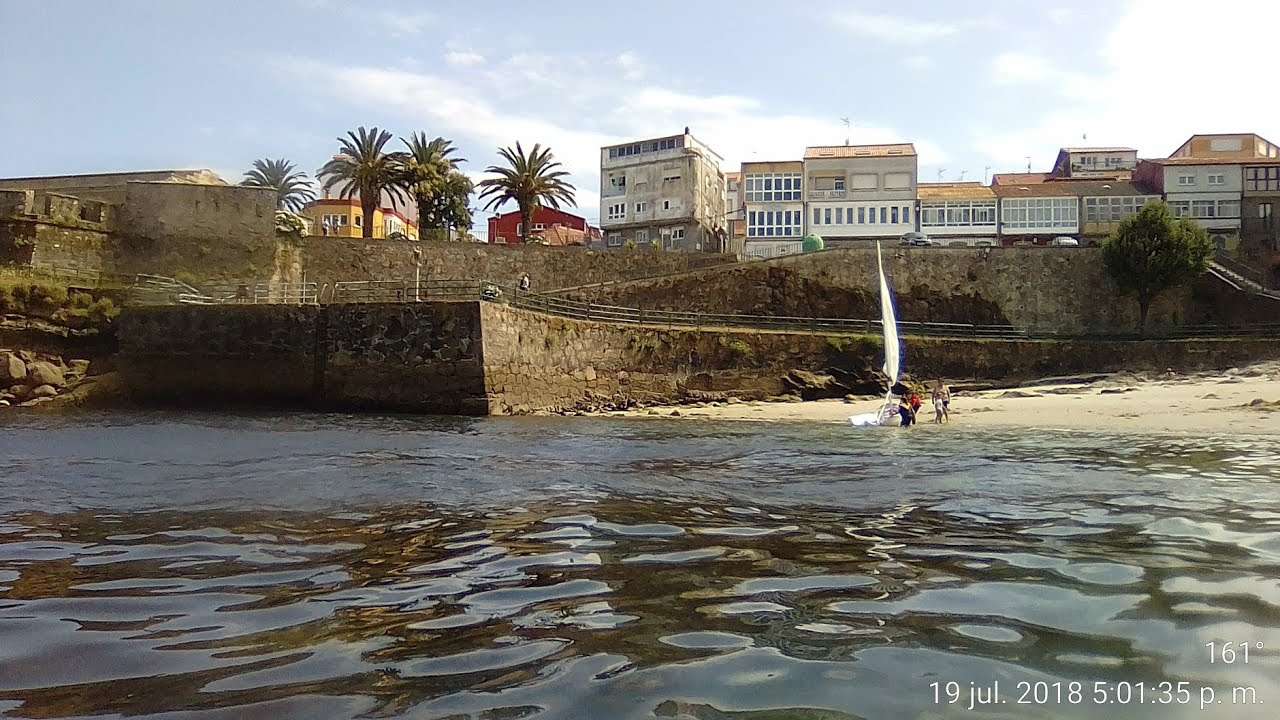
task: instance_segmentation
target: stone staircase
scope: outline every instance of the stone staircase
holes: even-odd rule
[[[1263,276],[1261,272],[1249,266],[1229,258],[1221,254],[1217,254],[1211,262],[1209,272],[1239,290],[1280,300],[1280,290],[1271,289],[1262,284]]]

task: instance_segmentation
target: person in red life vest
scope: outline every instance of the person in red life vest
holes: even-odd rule
[[[911,407],[911,424],[915,424],[918,411],[922,404],[922,399],[914,390],[910,394],[908,399]]]

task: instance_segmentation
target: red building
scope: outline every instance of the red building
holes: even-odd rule
[[[585,218],[547,207],[537,207],[533,214],[533,227],[529,233],[530,236],[557,225],[588,233],[588,227]],[[496,244],[520,244],[520,215],[517,210],[488,218],[488,242]]]

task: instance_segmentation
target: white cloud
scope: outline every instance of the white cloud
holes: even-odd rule
[[[468,67],[483,64],[485,60],[484,56],[478,53],[470,51],[461,51],[455,50],[445,54],[445,62],[452,67]]]
[[[436,22],[436,17],[429,13],[404,13],[389,11],[382,11],[375,14],[374,18],[394,37],[400,37],[417,35]]]
[[[916,70],[927,69],[933,65],[931,58],[921,55],[909,56],[903,59],[903,65],[908,68]]]
[[[906,17],[845,11],[837,11],[832,17],[836,23],[851,32],[886,44],[903,45],[923,45],[954,36],[960,33],[977,29],[996,27],[996,23],[989,19],[969,20],[953,22],[936,22]]]
[[[526,149],[536,143],[550,147],[577,187],[579,213],[595,221],[599,213],[599,148],[632,139],[678,133],[686,126],[725,159],[721,167],[732,171],[741,161],[799,159],[806,145],[840,144],[847,136],[854,144],[909,141],[894,129],[856,122],[847,132],[837,117],[827,119],[771,111],[755,98],[731,94],[700,94],[644,81],[617,83],[619,65],[639,71],[641,60],[626,53],[615,58],[526,54],[494,64],[451,66],[447,75],[384,67],[345,67],[315,60],[283,57],[272,64],[291,83],[326,97],[339,97],[356,108],[373,104],[404,117],[403,134],[419,128],[454,139],[465,148],[472,180],[483,179],[480,169],[497,162],[496,149],[521,142]],[[946,156],[932,142],[916,140],[922,162],[943,162]]]
[[[1183,36],[1192,25],[1206,31],[1229,29],[1232,18],[1248,17],[1251,27],[1274,27],[1280,23],[1280,4],[1256,4],[1247,0],[1218,0],[1211,17],[1204,14],[1202,4],[1188,0],[1132,0],[1114,8],[1114,22],[1093,57],[1075,63],[1084,70],[1057,69],[1060,63],[1041,57],[1016,68],[1011,60],[1003,65],[1008,78],[1036,79],[1036,89],[1050,88],[1054,97],[1036,103],[1046,109],[1038,116],[1024,111],[1016,114],[1022,129],[1002,128],[977,132],[974,144],[999,171],[1025,167],[1027,154],[1032,156],[1033,167],[1046,170],[1058,148],[1071,145],[1120,145],[1138,148],[1141,157],[1165,157],[1192,134],[1220,132],[1257,132],[1264,136],[1280,134],[1274,118],[1280,117],[1280,94],[1267,92],[1255,72],[1242,72],[1240,68],[1269,68],[1275,65],[1274,50],[1264,42],[1238,42],[1218,61],[1206,61],[1204,53],[1172,53],[1167,38]],[[1223,106],[1219,98],[1233,98],[1237,106]],[[1196,89],[1212,89],[1207,96]]]
[[[639,80],[644,76],[645,68],[639,57],[633,53],[628,51],[621,54],[614,60],[617,65],[623,72],[624,77],[629,80]]]
[[[1065,76],[1053,68],[1045,58],[1020,52],[1005,52],[995,57],[991,62],[990,72],[993,80],[998,84],[1039,83],[1049,80],[1062,80]]]

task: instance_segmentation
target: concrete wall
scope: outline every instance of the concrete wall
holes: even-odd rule
[[[1068,332],[1134,330],[1137,322],[1137,303],[1130,298],[1121,298],[1102,265],[1100,252],[1087,248],[1007,248],[997,249],[885,247],[883,259],[901,321],[995,324]],[[836,250],[705,270],[688,274],[565,293],[569,298],[647,309],[689,310],[709,313],[866,319],[879,317],[875,249]],[[1280,315],[1280,301],[1233,290],[1209,275],[1190,286],[1165,292],[1153,305],[1148,323],[1154,328],[1184,325],[1274,322]]]
[[[732,255],[634,250],[602,250],[587,248],[480,244],[474,243],[422,242],[422,280],[484,280],[515,285],[522,273],[529,273],[535,291],[684,271],[711,263],[729,263],[735,261]],[[302,265],[307,281],[330,285],[339,281],[389,280],[414,281],[415,266],[410,244],[395,241],[313,237],[304,243]]]

